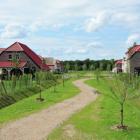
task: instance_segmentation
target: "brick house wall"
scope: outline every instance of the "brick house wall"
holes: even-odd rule
[[[27,55],[26,56],[25,52],[20,52],[16,53],[17,54],[19,54],[19,60],[22,61],[27,61],[27,63],[25,67],[26,67],[30,68],[35,67],[38,72],[39,68]],[[0,56],[0,61],[9,61],[7,60],[11,61],[9,59],[9,55],[10,55],[14,56],[14,54],[15,56],[15,52],[10,52],[4,51]],[[22,71],[24,70],[23,68]]]

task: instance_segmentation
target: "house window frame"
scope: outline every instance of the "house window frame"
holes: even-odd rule
[[[9,54],[8,56],[8,60],[11,61],[13,57],[12,54]]]

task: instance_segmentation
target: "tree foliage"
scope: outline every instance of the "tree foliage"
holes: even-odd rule
[[[106,59],[100,60],[95,60],[85,59],[87,60],[82,60],[68,61],[63,61],[63,63],[66,71],[67,70],[76,70],[78,67],[78,70],[83,70],[83,65],[86,65],[87,70],[89,70],[94,69],[92,70],[99,69],[104,71],[108,70],[108,66],[109,64],[110,66],[109,70],[110,69],[112,69],[114,65],[114,61],[113,59],[109,60],[104,60]]]

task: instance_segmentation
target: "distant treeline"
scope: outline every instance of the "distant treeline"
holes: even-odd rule
[[[68,61],[63,61],[64,69],[67,70],[80,70],[78,71],[83,70],[94,70],[99,69],[103,71],[107,71],[105,70],[111,71],[114,65],[114,61],[115,63],[114,59],[108,60],[102,59],[104,60],[93,60],[87,59],[85,60],[80,60],[70,61],[72,60]]]

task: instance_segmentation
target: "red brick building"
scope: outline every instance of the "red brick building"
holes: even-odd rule
[[[15,69],[18,69],[18,73],[21,74],[26,73],[26,74],[41,70],[45,71],[49,71],[50,70],[47,64],[45,64],[39,56],[26,45],[19,42],[15,42],[15,43],[11,45],[7,48],[0,48],[0,67],[5,73],[10,74],[10,75],[15,73]],[[12,61],[15,59],[16,59],[16,62]]]

